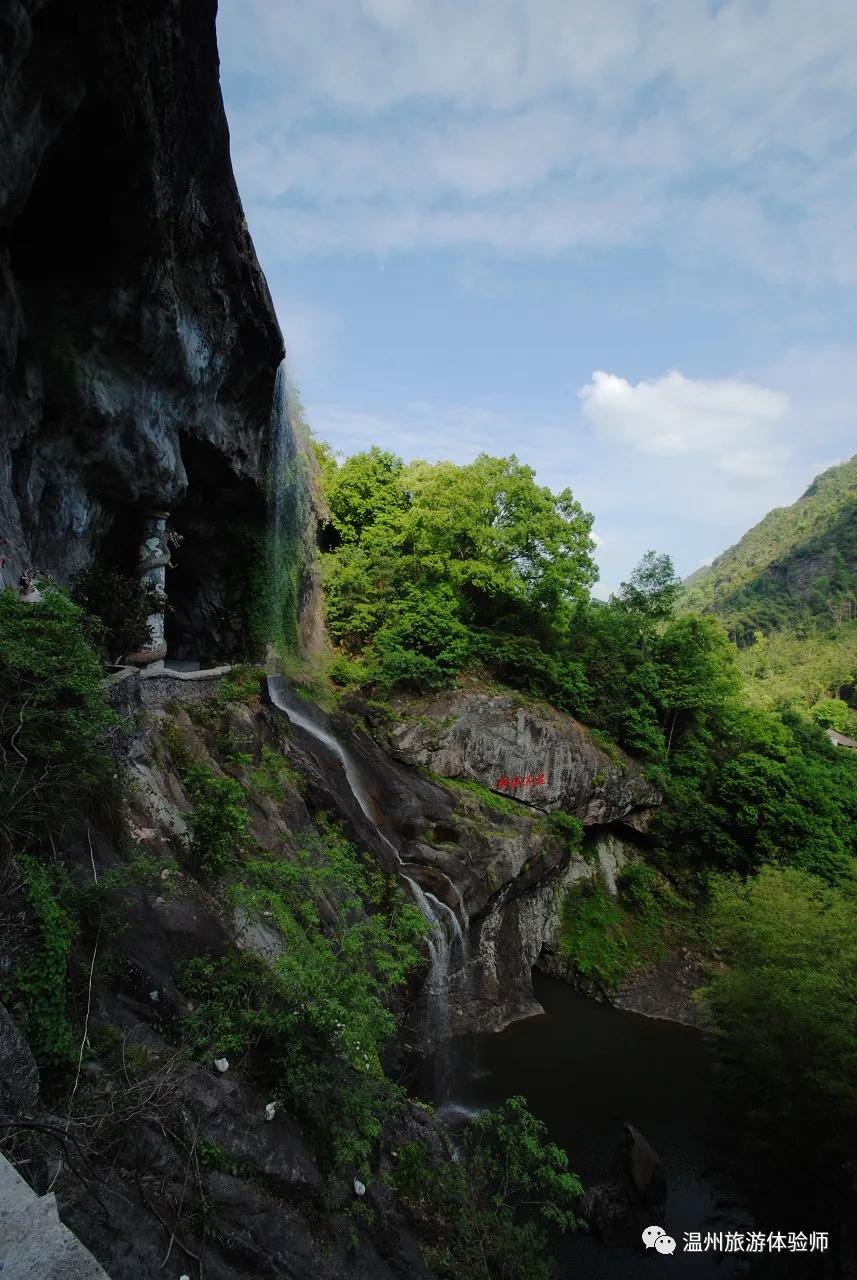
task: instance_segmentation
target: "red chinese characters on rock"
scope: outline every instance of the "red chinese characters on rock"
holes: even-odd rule
[[[495,784],[495,789],[508,791],[509,790],[517,789],[523,786],[540,786],[545,784],[546,776],[543,772],[537,774],[529,773],[525,775],[518,775],[510,776],[504,775],[497,780]]]

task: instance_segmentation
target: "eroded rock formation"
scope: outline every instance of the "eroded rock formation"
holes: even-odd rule
[[[591,732],[568,715],[546,705],[508,693],[477,690],[455,690],[409,706],[403,722],[390,728],[388,739],[390,750],[397,758],[452,779],[473,781],[545,810],[562,809],[581,818],[587,824],[618,822],[659,802],[658,792],[646,779],[641,767],[622,751],[600,747]]]
[[[166,585],[175,607],[167,618],[168,642],[175,656],[230,656],[248,647],[250,560],[261,554],[272,395],[283,342],[236,191],[218,79],[214,0],[115,0],[5,0],[0,7],[0,534],[4,584],[14,586],[29,567],[65,583],[96,556],[130,571],[136,562],[144,520],[151,511],[166,510],[185,541]]]
[[[469,933],[470,959],[466,974],[453,984],[450,1031],[495,1030],[539,1010],[532,993],[532,968],[543,954],[545,967],[558,973],[559,905],[572,882],[601,873],[614,893],[616,873],[635,853],[628,840],[644,827],[660,797],[637,763],[620,750],[601,748],[585,728],[569,716],[513,695],[459,688],[429,701],[399,701],[397,721],[374,728],[374,740],[353,720],[326,724],[353,753],[363,786],[373,799],[376,820],[415,879],[461,915]],[[372,846],[373,832],[354,804],[345,779],[331,761],[323,783],[360,839]],[[573,851],[545,818],[557,808],[579,816],[588,832],[586,853]],[[308,771],[326,753],[298,730],[295,747],[306,755]],[[544,774],[544,781],[512,790],[498,787],[500,780]],[[389,854],[381,844],[377,854],[389,864]]]

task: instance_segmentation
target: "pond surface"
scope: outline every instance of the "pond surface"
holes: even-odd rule
[[[535,974],[535,993],[546,1014],[519,1022],[499,1034],[465,1037],[455,1043],[446,1109],[465,1113],[493,1106],[512,1094],[524,1095],[532,1111],[548,1125],[551,1138],[568,1151],[571,1166],[587,1186],[609,1179],[622,1139],[624,1122],[633,1123],[645,1136],[663,1161],[668,1185],[668,1197],[662,1227],[678,1241],[673,1257],[604,1244],[579,1233],[567,1239],[558,1273],[560,1280],[647,1280],[668,1275],[725,1280],[740,1273],[735,1255],[683,1253],[683,1232],[737,1229],[718,1208],[716,1183],[709,1169],[710,1069],[701,1035],[696,1029],[623,1011],[578,995],[564,983]]]

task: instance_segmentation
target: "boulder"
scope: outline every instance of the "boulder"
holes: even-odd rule
[[[640,1202],[649,1206],[661,1205],[666,1199],[667,1186],[662,1162],[644,1136],[630,1122],[624,1125],[626,1150],[626,1158],[629,1177]]]
[[[563,809],[590,825],[617,822],[660,802],[658,790],[646,779],[642,766],[616,747],[605,751],[590,731],[566,713],[512,694],[456,688],[431,700],[410,705],[401,721],[386,731],[389,748],[397,759],[447,778],[471,781],[544,810]]]
[[[621,1147],[616,1151],[613,1166],[614,1172],[605,1182],[594,1185],[587,1190],[581,1206],[581,1213],[593,1232],[608,1243],[639,1246],[642,1232],[646,1226],[662,1218],[667,1194],[667,1185],[661,1161],[643,1135],[633,1125],[625,1123]]]
[[[31,1112],[36,1103],[39,1090],[39,1075],[37,1065],[26,1040],[6,1008],[0,1003],[0,1111],[13,1116]]]

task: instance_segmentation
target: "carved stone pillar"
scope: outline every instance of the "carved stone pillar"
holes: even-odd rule
[[[166,569],[170,562],[167,529],[168,512],[150,512],[145,518],[139,565],[142,583],[148,583],[153,586],[162,602],[162,607],[147,618],[151,634],[150,642],[139,651],[128,656],[126,661],[136,665],[147,665],[164,659],[167,652],[165,636],[166,578]]]

